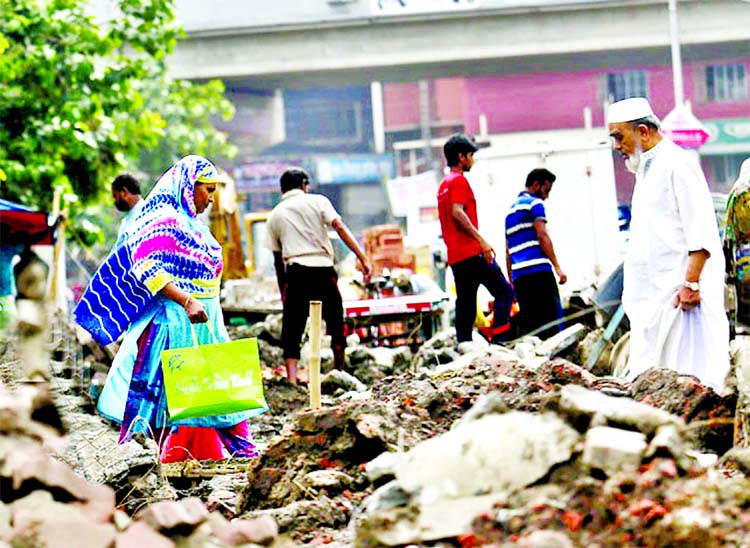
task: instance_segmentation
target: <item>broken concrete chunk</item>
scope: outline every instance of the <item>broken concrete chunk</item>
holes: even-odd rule
[[[316,470],[305,475],[304,480],[309,486],[316,489],[321,488],[325,488],[344,489],[350,487],[353,483],[353,478],[346,473],[336,470]]]
[[[715,527],[710,514],[702,508],[690,507],[676,509],[666,514],[664,518],[657,527],[665,539],[669,539],[670,545],[681,546],[712,547],[719,546],[713,534]]]
[[[0,539],[5,538],[12,528],[11,525],[11,511],[9,507],[5,504],[0,501]]]
[[[456,349],[457,345],[455,330],[450,329],[439,332],[423,344],[422,344],[413,360],[413,367],[417,369],[424,367],[431,369],[440,364],[447,363],[458,359],[459,355]]]
[[[389,437],[388,432],[389,422],[382,415],[371,413],[362,413],[357,417],[355,422],[358,432],[368,439],[386,439]]]
[[[123,531],[129,527],[133,521],[123,510],[115,509],[113,516],[113,521],[118,531]]]
[[[742,473],[746,476],[750,476],[750,448],[744,447],[734,447],[720,458],[717,462],[716,466],[723,469],[727,469],[736,470]]]
[[[82,514],[92,521],[100,523],[109,523],[113,520],[114,509],[113,505],[109,503],[101,501],[90,501],[82,502],[74,501],[69,503],[69,505],[78,508]]]
[[[0,432],[7,433],[16,432],[40,439],[52,438],[62,432],[61,422],[55,406],[53,405],[48,385],[44,383],[20,386],[12,393],[4,389],[0,390]],[[49,416],[50,426],[44,424],[45,415]]]
[[[497,493],[487,495],[435,500],[420,506],[419,510],[409,509],[399,509],[387,511],[364,521],[357,532],[359,545],[368,545],[371,538],[383,545],[396,546],[455,537],[471,533],[473,521],[480,515],[490,510],[495,504],[504,500],[504,495]]]
[[[685,423],[676,416],[646,404],[640,403],[628,398],[613,397],[575,385],[567,385],[562,388],[559,409],[574,416],[582,415],[592,417],[598,413],[611,423],[630,426],[646,434],[652,434],[659,426],[670,424],[681,426]]]
[[[514,352],[517,354],[520,359],[525,359],[531,356],[536,356],[535,349],[537,345],[531,342],[522,340],[517,343],[512,347]]]
[[[485,355],[483,349],[478,351],[470,352],[465,353],[455,360],[445,363],[436,364],[432,376],[435,378],[444,378],[460,374],[472,364],[476,360]]]
[[[613,342],[608,340],[603,339],[605,328],[599,328],[587,333],[582,340],[578,342],[575,350],[569,354],[569,358],[576,363],[584,365],[593,373],[599,376],[607,375],[611,373],[611,366],[609,362],[609,357],[614,346]],[[594,363],[589,364],[597,350],[598,354]]]
[[[398,347],[394,348],[384,347],[376,347],[366,349],[375,365],[391,373],[396,367],[402,367],[407,364],[411,357],[408,347]]]
[[[354,376],[344,371],[334,369],[325,374],[321,380],[321,387],[322,393],[329,394],[334,394],[338,388],[346,392],[350,391],[363,392],[367,390],[367,386]]]
[[[738,395],[746,397],[750,395],[750,336],[737,336],[730,344],[731,360],[734,367],[734,382]]]
[[[527,536],[520,539],[514,544],[517,548],[574,548],[572,541],[563,533],[559,531],[543,530],[537,530]]]
[[[407,506],[411,499],[411,495],[408,493],[394,480],[378,488],[365,500],[364,504],[365,510],[368,515],[375,516],[386,510]]]
[[[156,532],[148,525],[144,522],[134,522],[123,532],[118,534],[115,541],[115,548],[174,548],[175,544],[172,540]]]
[[[41,483],[59,500],[99,501],[109,504],[114,508],[114,493],[112,489],[106,486],[90,484],[73,472],[69,467],[47,455],[42,447],[25,440],[18,440],[11,438],[0,438],[0,477],[11,479],[13,488],[4,490],[0,495],[0,500],[7,502],[12,502],[20,491],[24,483],[28,481]]]
[[[661,454],[665,453],[677,459],[683,456],[687,448],[685,442],[676,425],[671,424],[658,427],[656,432],[647,449],[645,456],[650,457],[658,453]]]
[[[603,426],[590,428],[586,434],[583,456],[583,462],[594,469],[601,470],[609,476],[624,469],[636,469],[640,466],[642,457],[646,448],[646,439],[643,433]]]
[[[43,546],[47,548],[110,548],[115,540],[115,531],[114,526],[107,524],[96,524],[84,520],[78,522],[64,521],[47,521],[37,523],[32,529],[15,532],[11,540],[12,546]],[[36,543],[29,544],[29,539]]]
[[[456,347],[457,352],[461,355],[463,355],[481,352],[488,348],[489,344],[484,338],[475,338],[471,341],[466,341],[459,343]]]
[[[399,452],[384,452],[369,462],[365,466],[365,472],[369,480],[373,483],[384,477],[391,477],[395,476],[395,470],[397,466],[404,454]]]
[[[704,468],[708,468],[713,467],[717,464],[718,460],[718,455],[711,453],[704,453],[699,451],[691,450],[687,450],[685,453],[687,457],[694,460],[700,467]]]
[[[254,519],[236,519],[230,522],[217,533],[217,537],[223,542],[231,546],[238,546],[250,543],[258,545],[270,545],[278,536],[279,530],[276,522],[270,515],[264,515]]]
[[[542,342],[542,344],[536,347],[535,351],[538,355],[550,358],[558,356],[573,346],[585,336],[588,330],[585,326],[579,323],[569,327]]]
[[[493,392],[482,395],[470,409],[453,425],[456,429],[459,425],[483,418],[485,416],[493,414],[502,414],[508,412],[509,408],[505,398],[500,392]]]
[[[735,430],[735,406],[732,397],[726,398],[721,396],[709,387],[702,385],[696,377],[681,374],[667,368],[653,367],[640,374],[630,386],[629,395],[635,400],[673,414],[690,424],[689,432],[690,438],[698,442],[702,450],[721,454],[733,447]],[[737,405],[738,433],[742,433],[744,429],[741,423],[744,416],[742,398],[738,398]],[[738,444],[741,445],[741,439],[737,439]]]
[[[188,533],[207,519],[208,513],[202,501],[195,496],[177,501],[160,501],[150,505],[136,514],[135,520],[145,522],[156,531],[169,533],[173,532]]]
[[[11,506],[13,529],[10,535],[11,544],[15,546],[43,546],[51,548],[108,548],[114,540],[116,532],[113,525],[97,523],[87,517],[75,506],[55,501],[49,491],[37,490],[25,497],[15,501]]]
[[[249,518],[257,518],[263,516],[270,516],[277,522],[280,533],[297,529],[312,530],[326,527],[339,528],[347,524],[351,516],[351,510],[336,501],[325,496],[321,496],[313,501],[298,501],[283,507],[266,510],[256,511],[242,517]]]
[[[579,437],[578,433],[555,415],[512,412],[502,415],[490,415],[463,425],[442,435],[424,441],[405,454],[397,469],[397,480],[403,488],[412,493],[418,493],[423,500],[471,496],[517,489],[532,483],[545,475],[553,465],[569,460]]]
[[[546,384],[553,384],[564,385],[573,384],[583,386],[589,388],[597,381],[596,377],[584,368],[562,358],[555,358],[547,361],[538,368],[537,375],[538,380]]]
[[[81,412],[67,414],[67,419],[74,427],[68,437],[69,443],[65,453],[66,461],[71,464],[79,475],[94,483],[103,483],[113,486],[117,491],[130,489],[128,478],[143,474],[157,466],[159,451],[153,440],[147,439],[140,443],[134,439],[122,444],[118,444],[119,432],[114,430],[100,417]]]

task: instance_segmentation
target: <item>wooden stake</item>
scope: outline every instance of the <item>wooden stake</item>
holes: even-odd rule
[[[58,286],[58,278],[60,274],[60,269],[65,267],[61,263],[61,256],[65,241],[65,218],[67,214],[67,210],[62,210],[62,187],[57,187],[54,192],[52,216],[57,220],[62,214],[62,218],[58,224],[57,231],[57,239],[54,244],[53,251],[53,256],[51,268],[51,273],[49,300],[52,304],[53,310],[59,309],[58,303],[60,290]]]
[[[321,381],[320,377],[321,357],[321,333],[322,301],[311,301],[309,310],[310,324],[310,349],[309,382],[308,386],[310,401],[310,407],[312,410],[321,408]]]

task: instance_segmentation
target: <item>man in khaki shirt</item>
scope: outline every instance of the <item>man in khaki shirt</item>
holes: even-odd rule
[[[287,376],[290,382],[297,384],[297,368],[300,355],[300,345],[309,311],[309,302],[316,299],[322,301],[322,315],[331,339],[335,368],[343,370],[345,345],[342,298],[337,285],[337,274],[334,268],[334,257],[328,231],[331,226],[346,244],[357,256],[365,279],[369,278],[371,268],[369,261],[354,237],[326,196],[308,193],[310,178],[303,169],[289,169],[280,177],[282,201],[273,209],[268,220],[268,232],[283,303],[282,344],[286,365]]]

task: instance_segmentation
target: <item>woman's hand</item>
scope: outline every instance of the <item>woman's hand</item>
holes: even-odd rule
[[[184,306],[191,323],[204,323],[208,321],[208,317],[204,306],[201,302],[191,296],[187,300]]]
[[[198,300],[193,297],[188,293],[179,289],[175,283],[170,281],[161,289],[160,294],[165,297],[173,301],[183,307],[186,311],[191,323],[204,323],[208,321],[208,317],[204,305]]]

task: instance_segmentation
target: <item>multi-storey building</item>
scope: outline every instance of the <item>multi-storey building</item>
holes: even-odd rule
[[[594,125],[603,125],[606,102],[636,95],[648,96],[661,117],[674,107],[668,0],[281,0],[274,3],[236,0],[177,0],[177,13],[187,30],[187,40],[180,43],[169,64],[173,75],[192,79],[223,78],[239,114],[227,127],[242,150],[235,169],[241,190],[248,191],[248,208],[264,209],[276,202],[279,171],[289,164],[301,164],[312,171],[321,191],[331,196],[356,229],[388,217],[388,206],[381,180],[396,173],[409,174],[436,166],[443,154],[425,147],[394,153],[394,143],[443,136],[454,131],[499,133],[583,127],[585,110]],[[683,0],[676,4],[685,93],[695,115],[712,131],[712,139],[699,151],[713,190],[725,190],[736,175],[739,162],[750,154],[750,3],[742,0]],[[633,177],[618,172],[618,199],[628,202]]]

